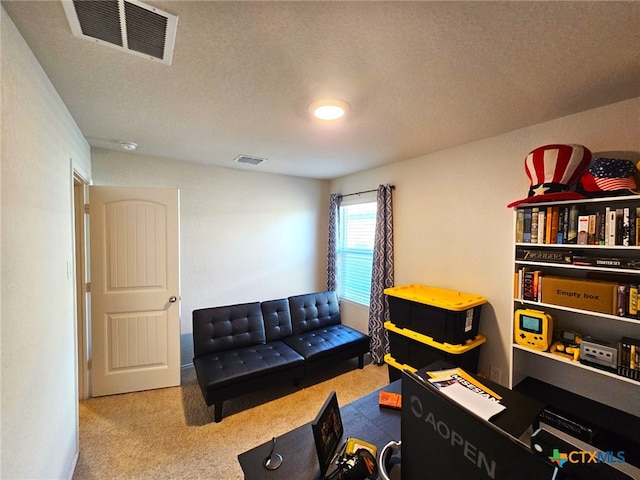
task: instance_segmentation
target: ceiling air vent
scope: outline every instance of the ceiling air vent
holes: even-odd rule
[[[258,165],[262,163],[267,160],[264,158],[255,157],[244,155],[238,155],[240,156],[236,157],[234,161],[238,163],[253,165]]]
[[[165,12],[136,0],[64,0],[62,1],[73,35],[169,65],[172,59],[178,17]]]

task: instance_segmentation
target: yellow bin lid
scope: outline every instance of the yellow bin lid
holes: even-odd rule
[[[479,295],[460,292],[458,291],[416,284],[411,285],[391,287],[384,290],[384,293],[388,295],[448,310],[457,311],[463,311],[473,307],[487,303],[487,299]]]

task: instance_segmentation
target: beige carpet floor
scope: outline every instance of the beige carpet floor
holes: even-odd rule
[[[353,360],[338,364],[329,371],[305,380],[300,386],[280,385],[261,392],[250,393],[225,403],[223,422],[213,422],[213,407],[207,407],[197,385],[193,368],[183,369],[182,384],[178,387],[89,399],[80,403],[80,453],[73,480],[132,479],[199,479],[234,480],[243,478],[237,455],[312,420],[331,391],[336,390],[340,405],[344,405],[389,383],[387,367],[367,364],[363,370],[357,369],[357,362]]]

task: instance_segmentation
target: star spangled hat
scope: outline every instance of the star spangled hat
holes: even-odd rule
[[[613,192],[619,194],[631,194],[636,193],[636,182],[634,176],[639,172],[633,161],[625,159],[607,158],[600,157],[595,159],[588,171],[583,174],[580,180],[581,189],[587,194],[596,194],[604,192]]]
[[[591,153],[587,147],[575,144],[552,144],[539,147],[530,152],[525,159],[525,171],[530,180],[530,188],[528,197],[508,204],[509,209],[522,203],[576,199],[585,198],[582,194],[575,192],[575,188],[582,175],[588,167],[591,160]]]

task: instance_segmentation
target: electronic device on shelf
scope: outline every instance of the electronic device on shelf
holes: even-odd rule
[[[580,346],[582,342],[582,335],[578,332],[570,330],[558,329],[554,333],[554,341],[550,348],[550,352],[574,361],[578,361],[580,357]]]
[[[589,365],[601,368],[605,368],[614,372],[617,370],[617,346],[612,343],[602,340],[595,339],[587,336],[582,341],[580,345],[580,362]]]
[[[531,309],[517,309],[514,314],[514,339],[517,344],[530,348],[542,351],[548,350],[551,346],[553,329],[553,319],[550,315],[542,311]]]

